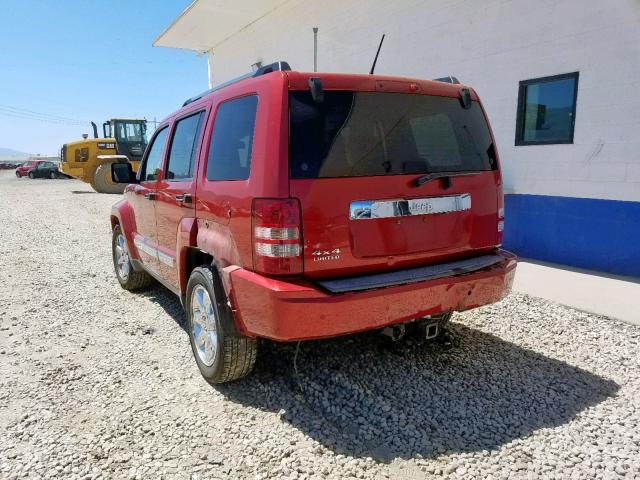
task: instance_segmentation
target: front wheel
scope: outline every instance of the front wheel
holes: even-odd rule
[[[35,179],[35,174],[33,172],[29,172],[28,175],[30,179]]]
[[[90,182],[95,191],[99,193],[122,194],[126,186],[125,184],[114,183],[111,176],[111,163],[103,163],[96,168],[92,181]]]
[[[16,170],[15,174],[17,178],[21,178],[21,176],[19,172],[17,171]]]
[[[49,175],[50,179],[56,179],[57,177],[56,173],[52,171]]]
[[[210,266],[202,266],[194,269],[188,281],[185,304],[188,332],[193,353],[200,372],[206,381],[211,384],[225,383],[244,377],[252,371],[255,364],[257,353],[257,339],[239,335],[232,326],[233,320],[232,313],[227,306],[227,298],[214,268]]]
[[[139,290],[147,287],[153,283],[152,277],[147,273],[143,271],[135,271],[132,266],[124,235],[119,224],[113,229],[112,246],[112,253],[115,272],[118,280],[122,288],[130,291]]]

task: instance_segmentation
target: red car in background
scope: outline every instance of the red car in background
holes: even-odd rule
[[[18,178],[27,176],[29,171],[35,168],[39,165],[45,161],[43,160],[29,160],[20,166],[16,168],[15,173]]]

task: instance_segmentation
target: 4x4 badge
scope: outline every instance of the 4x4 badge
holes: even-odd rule
[[[331,250],[314,250],[312,254],[314,258],[312,259],[315,261],[339,260],[341,251],[339,248],[336,248]]]
[[[342,251],[338,248],[331,250],[316,250],[311,254],[314,256],[320,256],[339,255]]]

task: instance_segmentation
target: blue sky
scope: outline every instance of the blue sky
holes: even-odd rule
[[[49,154],[57,152],[63,143],[80,138],[82,133],[91,133],[90,126],[46,122],[18,117],[39,116],[31,112],[86,121],[94,120],[99,126],[110,117],[141,117],[161,119],[178,108],[185,99],[207,88],[207,56],[198,57],[194,52],[152,47],[153,40],[189,4],[191,0],[113,0],[109,1],[69,0],[0,0],[0,146],[31,153]]]

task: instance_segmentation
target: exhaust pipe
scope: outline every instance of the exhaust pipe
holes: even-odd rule
[[[93,128],[94,138],[99,138],[98,133],[97,126],[92,120],[91,124]]]
[[[398,324],[388,327],[384,328],[381,333],[384,335],[389,337],[392,341],[397,342],[403,338],[405,334],[405,324]]]

